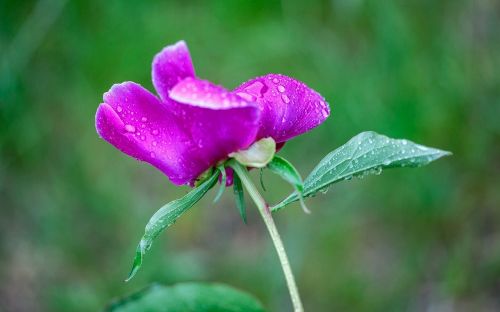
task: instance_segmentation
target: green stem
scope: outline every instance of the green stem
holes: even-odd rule
[[[285,277],[292,301],[295,312],[303,312],[303,306],[299,295],[298,290],[291,268],[285,249],[275,224],[270,210],[268,205],[260,194],[251,180],[246,168],[234,160],[230,160],[228,164],[233,168],[258,208],[271,237],[279,258]]]

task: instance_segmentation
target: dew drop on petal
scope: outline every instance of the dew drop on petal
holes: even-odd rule
[[[144,141],[146,138],[143,134],[140,138],[142,138],[140,139]]]
[[[152,158],[155,158],[156,156],[154,152],[151,152],[150,155]]]
[[[281,97],[284,103],[288,104],[290,101],[290,100],[286,94],[282,94]]]
[[[251,102],[255,101],[255,97],[247,93],[241,92],[240,92],[236,94],[245,100]]]
[[[159,131],[156,129],[154,130],[152,130],[152,134],[154,135],[158,135]]]
[[[133,125],[128,124],[126,125],[125,126],[125,130],[128,132],[133,133],[137,130],[136,129]]]
[[[263,83],[259,81],[255,81],[255,82],[245,88],[248,94],[258,97],[260,97],[262,96],[262,92],[264,88],[264,84]]]
[[[280,85],[277,87],[279,92],[283,93],[285,91],[285,87],[281,85]]]
[[[146,122],[147,120],[147,118],[146,117],[142,117],[141,120],[142,122]]]
[[[117,112],[120,112],[118,113],[122,112],[122,107],[121,106],[117,106]]]
[[[157,142],[155,141],[153,141],[152,144],[153,146],[157,146]]]
[[[274,82],[275,84],[279,83],[279,82],[278,78],[273,78],[272,82],[273,80],[273,84]]]

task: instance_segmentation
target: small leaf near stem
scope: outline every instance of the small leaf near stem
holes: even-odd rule
[[[243,189],[240,178],[236,175],[237,174],[233,175],[233,191],[235,196],[236,204],[237,208],[244,223],[247,224],[246,207],[246,205],[244,199],[244,194]]]
[[[217,167],[217,169],[221,175],[221,180],[219,189],[217,194],[213,201],[213,203],[216,203],[221,197],[226,187],[227,179],[226,171],[224,165],[221,165]]]
[[[259,171],[259,178],[260,184],[264,192],[265,190],[266,192],[266,190],[263,179],[263,170],[264,172],[263,168],[260,168]]]
[[[279,258],[281,266],[283,270],[295,312],[303,312],[303,307],[293,273],[282,241],[273,219],[272,214],[267,204],[258,191],[251,179],[246,168],[239,163],[234,159],[230,159],[227,164],[234,169],[236,175],[240,178],[242,183],[245,187],[256,205],[270,235]]]
[[[220,173],[216,170],[211,176],[198,186],[194,188],[188,193],[182,197],[167,204],[160,208],[150,219],[145,228],[145,232],[138,245],[136,250],[136,254],[134,259],[132,268],[126,281],[132,279],[142,265],[144,256],[151,247],[154,240],[164,229],[174,224],[180,216],[184,213],[202,198],[215,184]]]
[[[299,173],[296,169],[290,162],[283,158],[277,155],[275,155],[271,162],[267,166],[270,170],[278,175],[293,186],[296,192],[299,196],[300,203],[302,208],[304,212],[309,214],[310,211],[305,204],[303,197],[303,182],[301,177]]]

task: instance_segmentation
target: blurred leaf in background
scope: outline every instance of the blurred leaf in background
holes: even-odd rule
[[[227,286],[219,284],[182,283],[174,286],[152,285],[141,291],[115,301],[105,309],[109,312],[160,312],[164,311],[177,312],[217,312],[221,311],[232,312],[264,312],[264,310],[259,302],[251,296],[245,293]]]
[[[169,284],[190,280],[223,282],[255,294],[269,311],[290,311],[288,296],[275,254],[253,206],[248,205],[248,227],[241,223],[230,191],[214,206],[209,198],[202,201],[157,242],[142,273],[130,283],[123,283],[142,228],[157,207],[186,193],[188,189],[175,189],[161,173],[126,157],[98,138],[94,128],[94,113],[105,92],[115,83],[133,79],[152,91],[150,68],[153,55],[166,45],[185,38],[190,48],[199,76],[231,88],[252,77],[271,72],[293,76],[319,91],[332,105],[332,117],[321,127],[288,143],[280,153],[294,164],[304,177],[324,155],[359,132],[369,130],[453,151],[454,157],[417,170],[387,171],[383,176],[334,185],[327,194],[307,202],[313,213],[306,217],[295,203],[276,217],[295,272],[307,311],[345,310],[350,311],[422,310],[500,311],[500,180],[500,73],[500,4],[491,0],[396,1],[346,0],[316,1],[233,1],[61,1],[55,0],[23,1],[1,0],[0,5],[0,251],[0,301],[3,311],[93,311],[101,309],[110,299],[136,290],[153,281]],[[287,195],[291,186],[266,172],[267,199],[276,203]]]

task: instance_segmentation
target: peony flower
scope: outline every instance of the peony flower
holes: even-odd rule
[[[99,105],[96,115],[96,128],[99,135],[105,140],[126,154],[152,165],[160,170],[175,184],[180,185],[185,184],[192,185],[200,175],[227,158],[230,153],[246,149],[255,142],[263,138],[272,137],[279,148],[289,139],[308,131],[322,123],[330,114],[329,106],[321,95],[301,82],[280,74],[269,74],[249,80],[232,91],[196,77],[194,69],[187,46],[183,40],[174,45],[168,46],[155,56],[152,66],[152,80],[159,98],[135,82],[126,82],[114,85],[103,97],[103,103]]]

